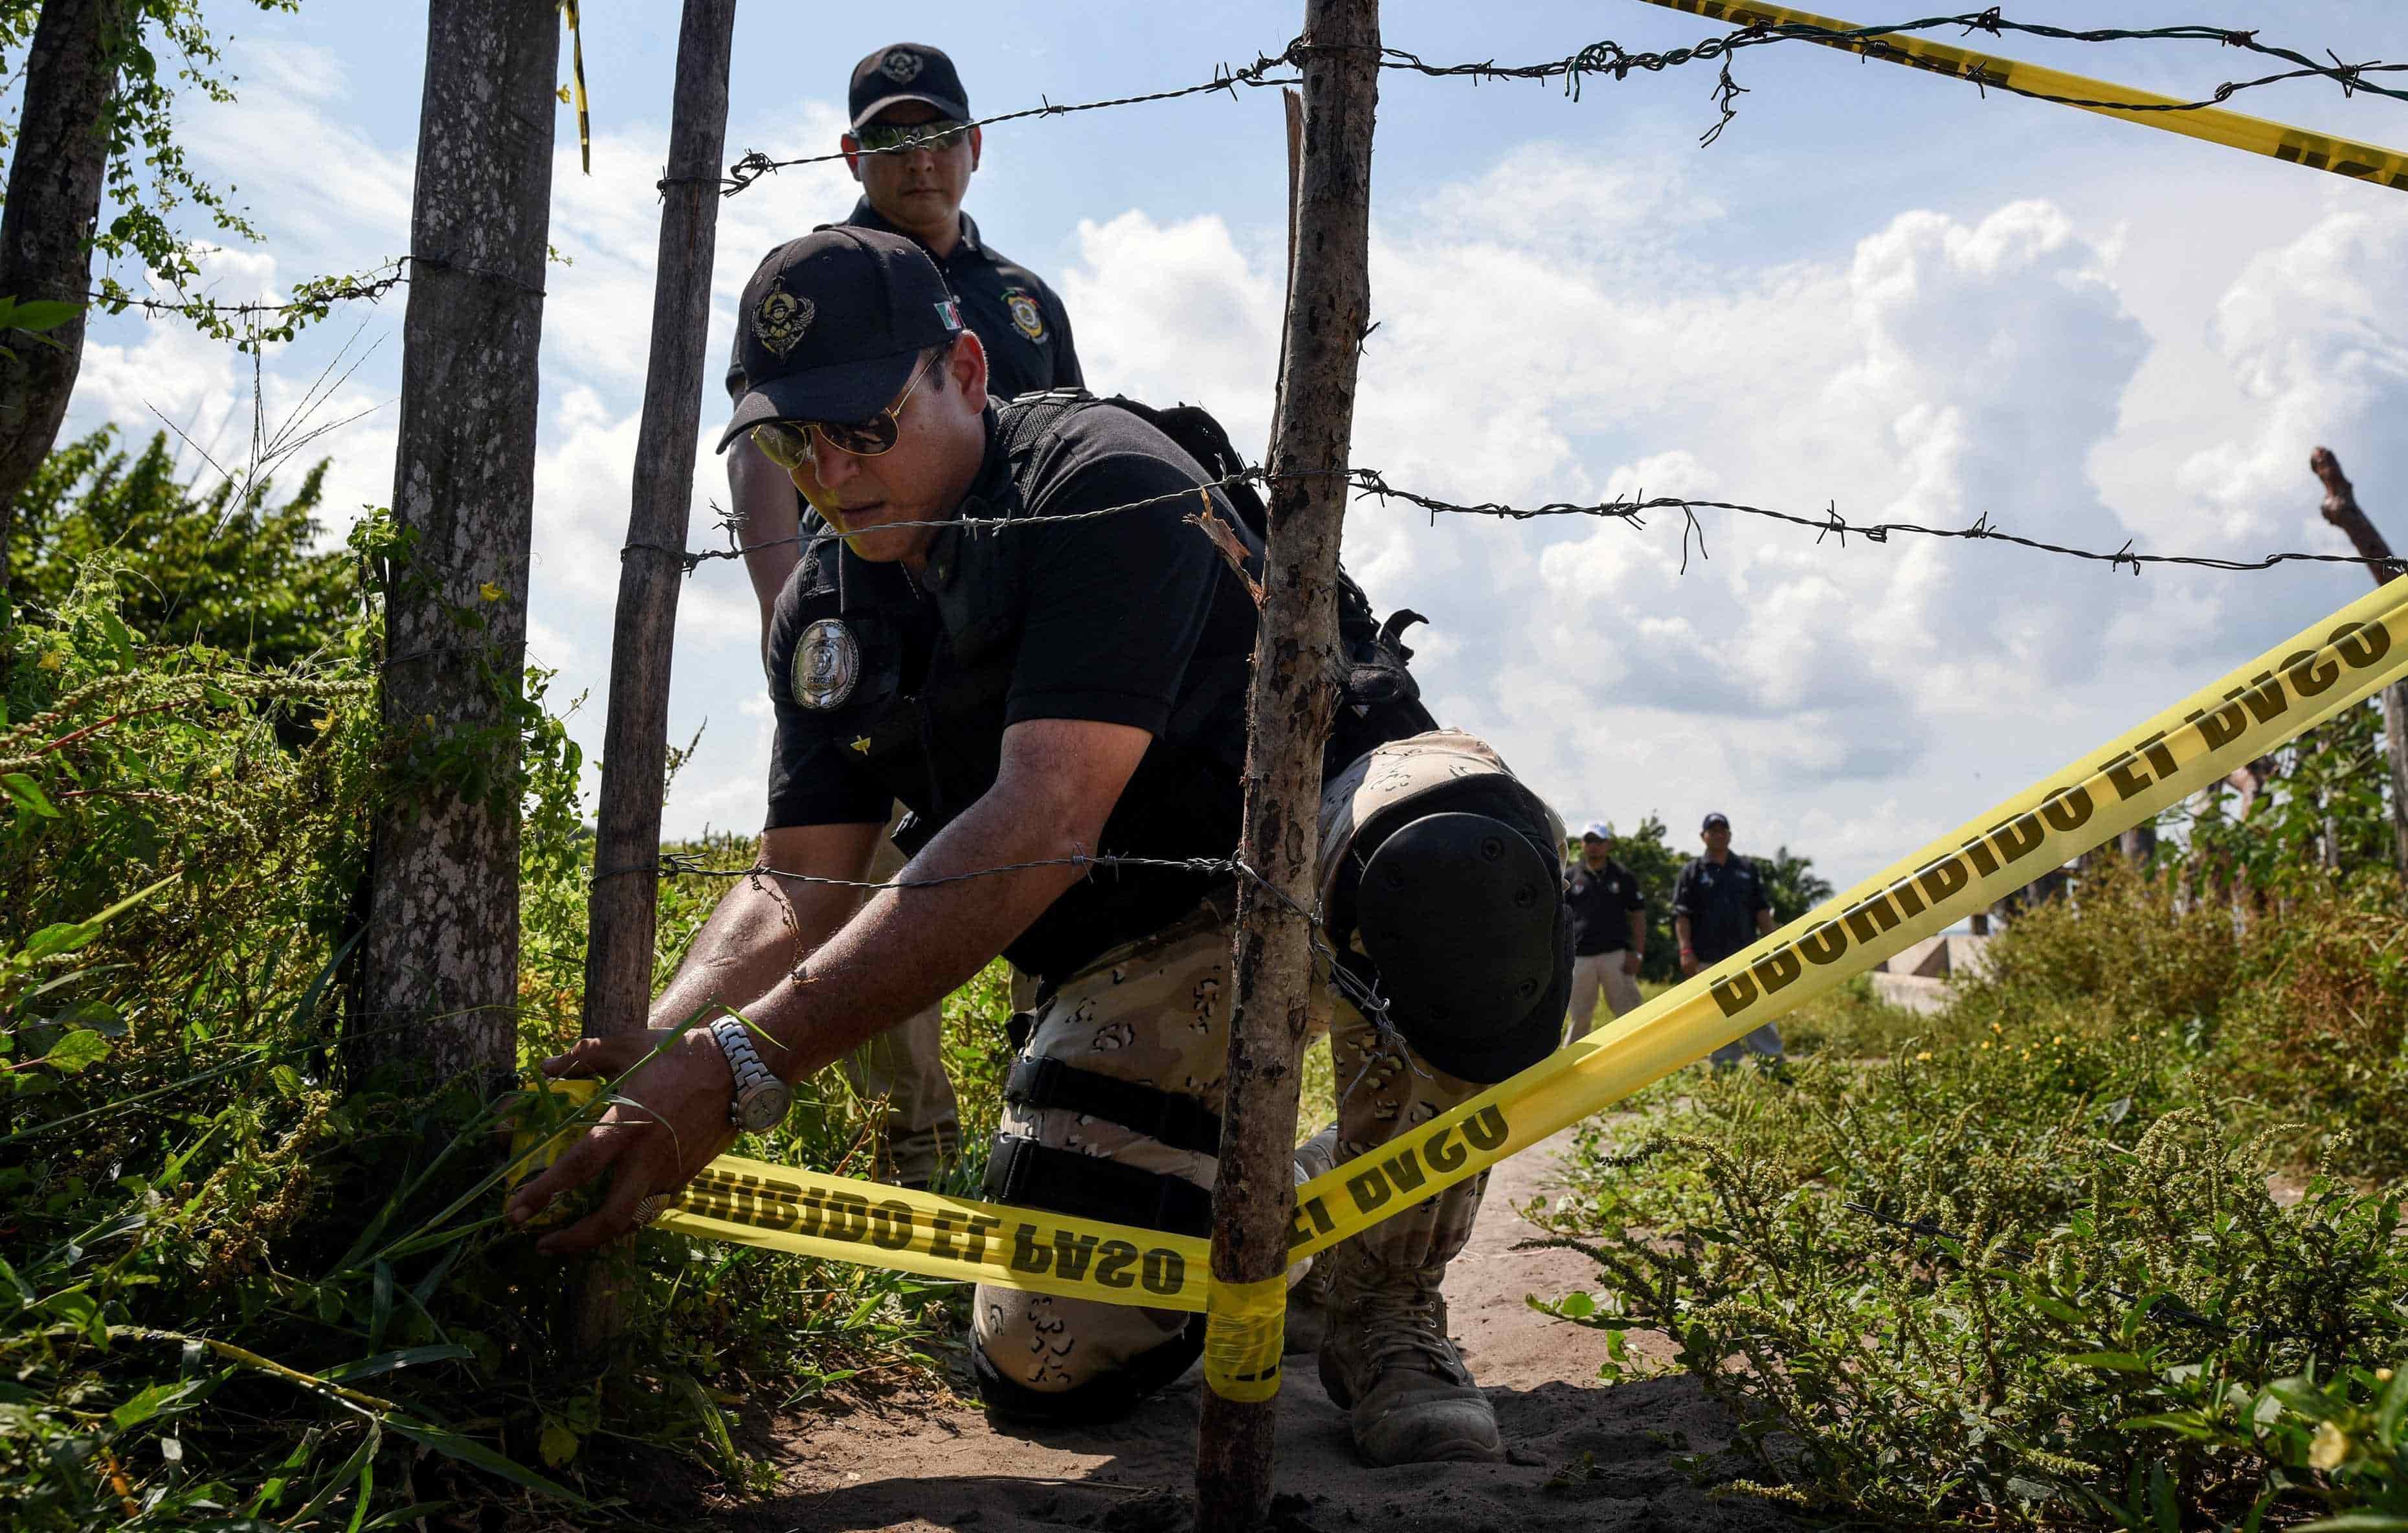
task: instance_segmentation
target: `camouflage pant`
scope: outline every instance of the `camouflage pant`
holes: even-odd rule
[[[1025,1053],[1196,1098],[1217,1112],[1222,1108],[1232,934],[1224,912],[1208,905],[1162,932],[1111,952],[1059,985],[1038,1013]],[[1103,1304],[981,1284],[976,1293],[973,1340],[995,1372],[1022,1390],[1054,1396],[1107,1378],[1135,1362],[1179,1354],[1194,1317],[1182,1312]],[[1313,1024],[1332,1036],[1340,1161],[1367,1151],[1476,1094],[1482,1087],[1435,1069],[1398,1040],[1392,1045],[1325,983],[1314,991]],[[1320,861],[1326,887],[1352,846],[1354,831],[1383,810],[1464,776],[1507,770],[1487,745],[1465,734],[1440,730],[1369,752],[1327,785],[1322,803]],[[1099,1119],[1011,1104],[1003,1111],[1002,1133],[1211,1186],[1217,1161]],[[1486,1181],[1485,1175],[1424,1200],[1355,1238],[1373,1260],[1408,1270],[1449,1260],[1467,1241]]]

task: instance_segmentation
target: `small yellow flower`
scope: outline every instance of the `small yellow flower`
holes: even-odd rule
[[[2060,1033],[2053,1036],[2052,1040],[2052,1046],[2060,1045],[2064,1042],[2064,1036]]]
[[[1993,1046],[1989,1040],[1983,1040],[1980,1045],[1980,1050],[1985,1052]]]
[[[483,583],[480,589],[482,597],[487,603],[501,600],[504,595],[503,589],[496,583],[489,581]]]
[[[2312,1440],[2308,1458],[2311,1467],[2320,1470],[2329,1471],[2343,1464],[2350,1454],[2351,1439],[2329,1419],[2320,1423]]]
[[[2002,1034],[2003,1029],[2001,1024],[1994,1021],[1989,1024],[1991,1030],[1995,1033]]]
[[[2375,1377],[2378,1383],[2389,1383],[2393,1377],[2393,1369],[2387,1367],[2375,1369]]]
[[[64,665],[65,657],[64,651],[51,650],[44,652],[37,663],[37,668],[46,671],[55,671]]]
[[[1931,1051],[1925,1050],[1917,1053],[1914,1057],[1917,1062],[1927,1062],[1932,1058]]]

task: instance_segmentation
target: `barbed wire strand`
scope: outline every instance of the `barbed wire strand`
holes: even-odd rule
[[[1850,47],[1868,56],[1931,68],[1932,62],[1884,45],[1886,37],[1950,28],[1999,36],[2010,32],[2053,40],[2090,43],[2130,41],[2206,41],[2283,60],[2296,67],[2258,78],[2223,82],[2206,96],[2182,102],[2137,103],[2062,95],[2016,86],[1977,66],[1962,77],[1983,90],[1997,88],[2036,100],[2086,108],[2140,113],[2193,111],[2217,107],[2239,93],[2292,79],[2322,77],[2338,84],[2345,99],[2362,92],[2408,102],[2408,90],[2384,86],[2368,76],[2407,70],[2408,64],[2344,62],[2328,48],[2329,64],[2292,49],[2258,41],[2258,32],[2196,23],[2138,28],[2075,29],[2012,20],[1996,7],[1860,27],[1830,28],[1806,23],[1756,22],[1684,48],[1633,51],[1608,38],[1587,45],[1568,57],[1518,65],[1484,61],[1433,64],[1408,50],[1382,47],[1379,67],[1441,79],[1563,80],[1567,95],[1578,102],[1584,81],[1596,76],[1624,82],[1633,71],[1654,73],[1697,62],[1725,61],[1714,93],[1723,119],[1700,141],[1711,144],[1735,115],[1735,99],[1747,92],[1728,75],[1727,58],[1744,49],[1794,40]],[[1235,69],[1222,64],[1210,80],[1136,95],[1069,104],[1050,103],[967,122],[948,131],[1172,100],[1208,93],[1299,81],[1270,73],[1333,48],[1297,38],[1277,55],[1259,54],[1253,64]],[[893,146],[780,158],[754,150],[738,158],[721,178],[662,177],[655,190],[685,182],[716,184],[724,196],[736,194],[781,169],[835,162],[851,156],[913,152],[923,144],[909,138]]]
[[[1307,923],[1311,950],[1327,965],[1330,980],[1390,1046],[1400,1037],[1388,1014],[1388,1004],[1375,987],[1350,972],[1328,943],[1321,911],[1305,908],[1239,857],[1165,858],[1137,855],[1073,853],[1068,856],[1036,859],[953,874],[873,881],[794,872],[761,862],[739,867],[711,867],[700,853],[663,852],[653,863],[631,864],[595,871],[589,884],[610,878],[649,872],[660,878],[685,876],[732,880],[768,876],[807,885],[875,892],[933,888],[1039,868],[1073,867],[1089,876],[1096,869],[1133,868],[1209,876],[1231,876],[1247,881]]]
[[[1609,39],[1591,44],[1568,58],[1523,65],[1500,65],[1492,61],[1434,65],[1403,49],[1383,48],[1383,66],[1437,78],[1541,80],[1562,79],[1568,94],[1577,101],[1584,79],[1608,75],[1619,83],[1634,71],[1659,72],[1689,64],[1725,59],[1741,50],[1787,41],[1861,47],[1867,56],[1927,66],[1931,63],[1881,45],[1885,37],[1948,28],[1999,36],[2011,32],[2054,40],[2091,43],[2128,41],[2206,41],[2283,60],[2298,67],[2256,79],[2225,82],[2205,97],[2186,102],[2143,104],[2071,97],[2021,89],[1978,74],[1963,77],[1975,83],[2057,104],[2134,112],[2192,111],[2218,106],[2239,93],[2294,79],[2323,78],[2335,81],[2346,98],[2360,91],[2408,102],[2408,92],[2367,80],[2368,74],[2408,71],[2408,64],[2345,64],[2328,49],[2329,64],[2291,49],[2257,41],[2257,32],[2200,24],[2135,28],[2073,29],[2012,20],[1996,7],[1861,27],[1831,28],[1808,23],[1758,21],[1687,47],[1634,52]]]
[[[1436,517],[1441,514],[1519,521],[1571,515],[1619,521],[1644,529],[1648,512],[1679,510],[1684,514],[1684,573],[1689,538],[1696,536],[1700,558],[1707,557],[1698,509],[1727,511],[1814,530],[1818,545],[1826,537],[1856,535],[1879,545],[1900,534],[1943,539],[2000,542],[2039,552],[2130,569],[2135,576],[2150,565],[2242,572],[2259,571],[2292,563],[2387,566],[2394,562],[2362,555],[2290,551],[2247,559],[2135,552],[2129,537],[2115,551],[2081,548],[2008,532],[1993,524],[1986,510],[1965,527],[1942,527],[1907,522],[1856,523],[1840,516],[1832,500],[1821,515],[1807,515],[1742,502],[1643,494],[1590,503],[1558,501],[1523,508],[1498,502],[1458,503],[1395,486],[1376,468],[1271,470],[1255,465],[1181,491],[1076,512],[954,519],[945,523],[975,536],[1086,522],[1192,499],[1200,489],[1224,489],[1292,479],[1344,476],[1357,498],[1404,502]],[[689,575],[706,562],[742,559],[752,551],[798,544],[811,550],[863,533],[911,523],[900,519],[853,524],[848,532],[806,532],[741,545],[739,523],[723,513],[720,523],[732,545],[726,549],[680,550],[658,544],[628,542],[621,552],[642,552],[676,557]]]

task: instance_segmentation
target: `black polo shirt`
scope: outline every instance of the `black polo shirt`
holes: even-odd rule
[[[830,542],[799,564],[775,606],[767,657],[777,724],[767,825],[882,823],[897,799],[931,828],[950,823],[995,784],[1004,729],[1023,720],[1055,718],[1125,724],[1155,737],[1105,824],[1095,852],[1167,858],[1227,857],[1240,834],[1245,682],[1256,620],[1252,599],[1208,539],[1182,520],[1207,473],[1154,427],[1116,406],[1080,408],[1042,439],[1015,482],[998,447],[996,410],[989,409],[987,458],[965,507],[983,517],[1014,504],[1030,515],[1072,513],[1171,494],[1177,501],[1138,511],[978,537],[940,534],[923,587],[900,565],[867,563]],[[1148,869],[1101,870],[1073,884],[1004,953],[1027,973],[1059,981],[1107,949],[1152,933],[1194,908],[1219,877]],[[814,673],[805,631],[824,650],[833,622],[845,625],[857,680],[836,706],[807,706]],[[959,601],[973,561],[994,617],[969,635],[948,628],[936,592]],[[805,648],[806,676],[795,672],[797,647]]]
[[[964,322],[982,340],[989,361],[988,394],[999,399],[1057,388],[1084,386],[1067,310],[1054,292],[1031,271],[985,247],[972,218],[961,214],[961,238],[942,260],[931,256],[961,307]],[[843,222],[910,237],[879,214],[865,196]],[[732,398],[744,394],[740,328],[725,379]]]
[[[1744,949],[1758,938],[1754,913],[1770,908],[1758,868],[1752,859],[1734,853],[1719,866],[1702,855],[1686,863],[1676,882],[1672,904],[1673,913],[1690,919],[1693,952],[1701,963],[1712,963]]]
[[[1575,861],[1566,882],[1565,901],[1573,924],[1575,955],[1586,956],[1625,950],[1629,944],[1627,915],[1646,910],[1646,903],[1634,873],[1610,857],[1601,868],[1591,870],[1583,861]]]

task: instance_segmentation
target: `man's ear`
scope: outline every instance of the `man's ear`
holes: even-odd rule
[[[989,376],[989,365],[982,342],[975,332],[965,328],[960,334],[945,365],[951,381],[959,390],[968,409],[982,412],[988,403],[987,387]]]
[[[971,153],[971,168],[974,173],[979,167],[982,151],[982,132],[978,126],[972,126],[968,131],[968,143]]]
[[[849,132],[839,136],[839,147],[853,179],[858,182],[860,179],[859,158],[861,147],[857,138]]]

